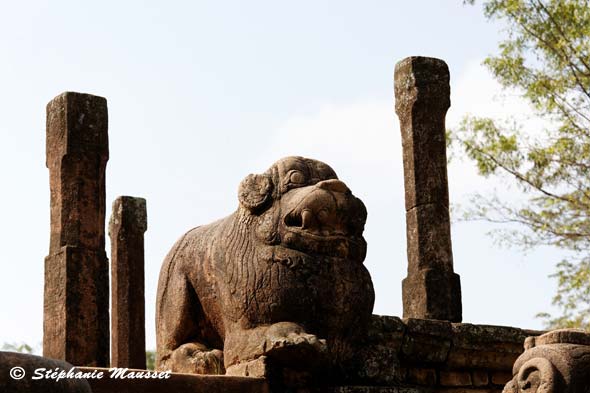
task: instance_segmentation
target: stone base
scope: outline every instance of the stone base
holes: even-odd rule
[[[410,275],[402,281],[403,313],[403,318],[411,318],[445,320],[452,322],[462,322],[462,311],[460,278],[458,274],[446,271],[429,269],[424,269]]]
[[[228,367],[226,371],[226,375],[231,376],[240,376],[261,378],[265,378],[269,376],[268,364],[266,356],[262,356],[250,361],[241,363]]]
[[[322,377],[329,378],[321,373],[316,370],[316,373],[306,368],[299,370],[282,366],[275,361],[274,362],[266,356],[262,356],[256,359],[231,366],[227,368],[226,375],[235,377],[239,376],[246,377],[262,378],[266,380],[269,386],[271,392],[282,392],[289,391],[308,392],[308,386],[316,386],[316,378],[320,377],[320,381]]]
[[[76,365],[91,366],[109,366],[109,296],[108,261],[104,252],[66,246],[56,253],[45,258],[45,267],[43,356],[51,358],[60,359]]]

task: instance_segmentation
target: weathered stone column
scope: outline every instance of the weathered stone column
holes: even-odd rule
[[[144,262],[144,233],[147,229],[147,222],[146,203],[145,199],[126,196],[121,196],[114,200],[109,227],[109,234],[111,241],[112,317],[111,354],[111,367],[124,367],[142,369],[146,369],[145,336]]]
[[[53,99],[47,106],[46,162],[50,175],[51,232],[49,254],[45,260],[44,323],[43,356],[64,360],[78,366],[107,366],[109,358],[109,320],[108,261],[105,251],[105,171],[108,158],[108,124],[107,103],[105,98],[80,93],[66,92]]]
[[[408,275],[403,281],[403,297],[404,317],[447,320],[460,323],[462,317],[460,278],[453,271],[453,264],[450,226],[445,133],[445,116],[450,104],[449,70],[445,62],[438,59],[422,57],[409,57],[399,62],[395,68],[395,109],[400,121],[403,151],[407,237]]]

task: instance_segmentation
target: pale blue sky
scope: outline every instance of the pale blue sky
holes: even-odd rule
[[[367,205],[369,216],[365,232],[369,247],[366,263],[372,275],[377,295],[375,313],[401,315],[401,280],[406,276],[405,231],[399,128],[393,110],[393,68],[396,62],[411,54],[443,58],[451,67],[452,105],[447,124],[452,125],[466,112],[500,115],[522,111],[523,105],[502,106],[492,101],[499,88],[480,65],[485,56],[495,51],[500,26],[485,21],[479,8],[463,6],[461,0],[429,1],[249,1],[165,2],[161,1],[91,2],[41,1],[0,3],[0,181],[3,191],[0,195],[0,264],[0,342],[42,341],[43,260],[49,249],[49,201],[48,172],[45,166],[45,104],[55,96],[68,90],[106,96],[109,107],[110,159],[107,166],[108,216],[112,200],[120,194],[146,197],[149,227],[146,236],[146,318],[148,347],[154,347],[154,302],[160,263],[175,240],[189,228],[229,214],[237,205],[236,192],[239,181],[250,172],[261,171],[286,154],[306,155],[328,162]],[[484,233],[491,228],[478,222],[453,226],[455,269],[462,277],[464,321],[541,328],[541,323],[533,317],[538,311],[549,310],[555,283],[547,278],[560,256],[556,251],[544,250],[524,256],[516,250],[498,249]],[[466,203],[468,194],[502,185],[479,180],[468,163],[457,163],[449,168],[451,202]]]

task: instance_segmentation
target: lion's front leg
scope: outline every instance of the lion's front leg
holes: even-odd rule
[[[290,322],[281,322],[270,325],[261,326],[251,329],[233,329],[226,338],[224,346],[225,365],[228,374],[239,375],[247,371],[243,366],[264,357],[281,366],[289,366],[305,364],[315,364],[322,359],[326,351],[326,341],[306,332],[301,325]]]

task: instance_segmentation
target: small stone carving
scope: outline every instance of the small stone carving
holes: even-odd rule
[[[174,246],[164,261],[159,278],[156,315],[158,367],[179,372],[210,374],[222,374],[228,368],[228,374],[264,376],[266,362],[271,361],[288,367],[292,364],[309,366],[322,358],[341,365],[353,356],[355,341],[364,331],[371,317],[374,300],[373,286],[368,272],[362,263],[366,253],[366,243],[362,235],[367,214],[363,202],[355,197],[329,166],[319,161],[298,157],[287,157],[275,163],[264,174],[250,174],[240,184],[238,193],[239,207],[232,215],[211,224],[190,230]]]
[[[525,351],[516,361],[513,368],[513,379],[504,387],[504,393],[586,393],[590,391],[590,334],[580,330],[570,329],[551,331],[539,337],[528,337],[525,343]]]

